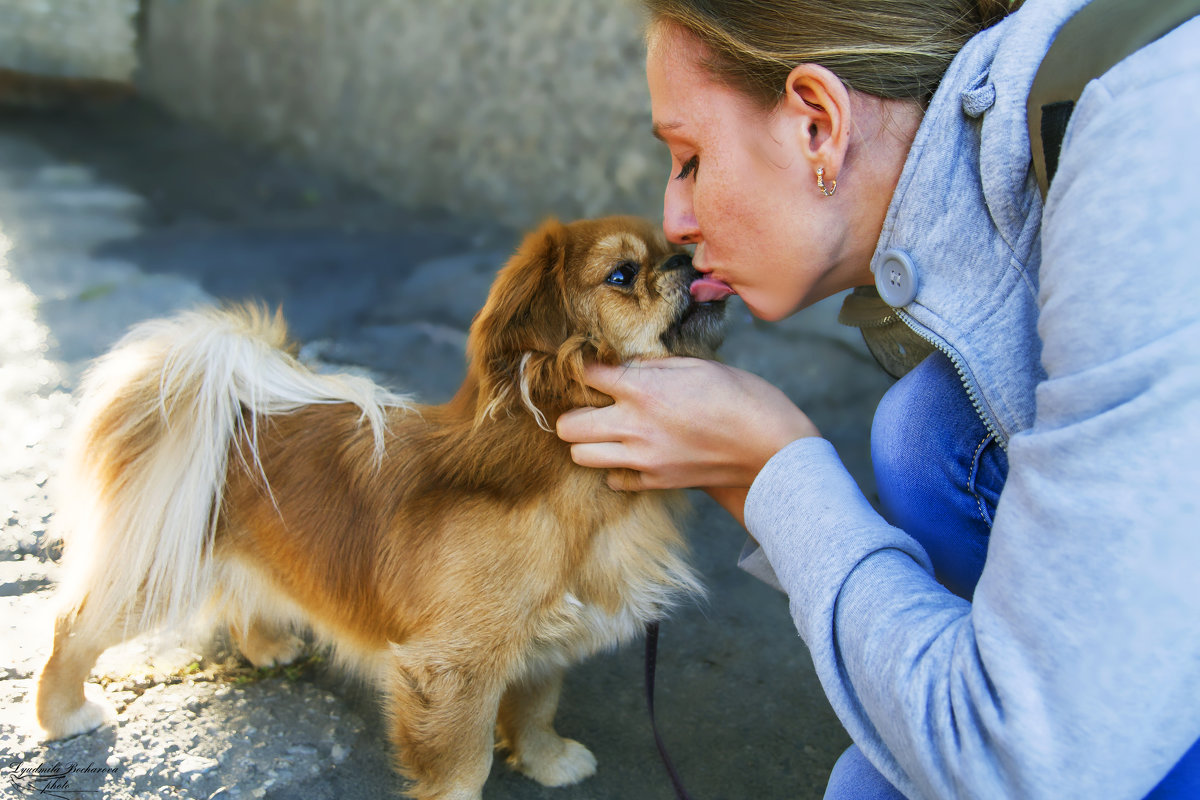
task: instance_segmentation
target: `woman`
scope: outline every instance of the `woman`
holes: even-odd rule
[[[1200,156],[1191,142],[1200,121],[1200,22],[1190,21],[1117,65],[1080,97],[1044,209],[1031,173],[1024,107],[1033,76],[1055,34],[1084,0],[1030,0],[1016,14],[989,0],[775,0],[768,2],[649,0],[647,71],[655,130],[673,157],[664,203],[664,228],[673,241],[695,245],[698,301],[738,293],[755,316],[774,321],[845,288],[876,286],[902,321],[935,351],[892,387],[876,413],[871,443],[884,517],[868,503],[810,420],[779,391],[752,375],[713,363],[679,359],[591,370],[588,381],[616,400],[609,408],[572,410],[557,423],[577,462],[613,471],[613,488],[703,487],[744,524],[758,544],[743,565],[783,587],[831,703],[856,743],[835,766],[826,797],[1200,797],[1200,535],[1196,446],[1200,441],[1200,281],[1193,241],[1200,215]]]

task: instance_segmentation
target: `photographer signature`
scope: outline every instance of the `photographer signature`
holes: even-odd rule
[[[116,766],[100,765],[90,762],[86,766],[73,762],[27,761],[9,757],[2,762],[2,778],[19,794],[33,795],[61,800],[69,800],[91,794],[99,794],[99,789],[91,790],[72,787],[72,781],[81,776],[96,776],[103,777],[117,774],[120,768]]]

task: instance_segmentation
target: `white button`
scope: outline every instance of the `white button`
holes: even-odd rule
[[[884,253],[875,275],[876,287],[880,296],[885,302],[894,307],[901,307],[907,305],[916,297],[918,285],[916,268],[908,255],[899,249],[892,249]]]

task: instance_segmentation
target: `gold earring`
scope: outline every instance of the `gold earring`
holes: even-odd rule
[[[827,188],[824,181],[824,167],[818,167],[816,172],[817,180],[817,186],[827,198],[834,195],[837,187],[837,183],[836,179],[832,179],[829,187]]]

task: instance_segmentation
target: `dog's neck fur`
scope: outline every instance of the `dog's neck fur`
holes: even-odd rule
[[[532,400],[543,416],[539,420],[523,400],[515,380],[498,388],[493,382],[490,393],[477,367],[473,364],[454,398],[444,405],[423,407],[419,410],[433,444],[430,461],[424,465],[431,483],[447,487],[453,486],[472,491],[484,491],[520,502],[531,498],[564,473],[575,473],[579,479],[594,481],[596,493],[607,493],[603,471],[580,467],[571,460],[569,448],[554,432],[554,425],[559,415],[572,408],[591,404],[608,405],[612,400],[571,381],[554,392],[536,391]],[[398,412],[396,421],[401,423],[405,412]]]

